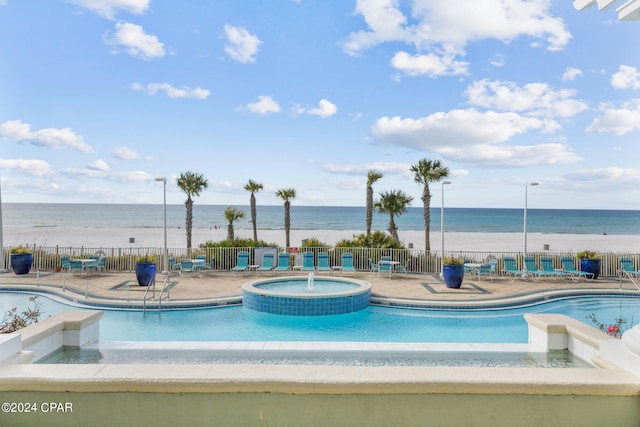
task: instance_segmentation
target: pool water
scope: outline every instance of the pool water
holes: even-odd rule
[[[286,356],[271,356],[263,354],[250,356],[226,356],[217,351],[196,350],[102,349],[90,349],[64,348],[37,362],[42,364],[215,364],[304,365],[365,366],[477,367],[545,368],[592,368],[588,364],[566,351],[554,352],[425,352],[417,356],[396,355],[388,357],[373,356],[361,354],[357,355],[330,356],[324,355],[310,357],[309,355],[297,356],[290,354]]]
[[[105,341],[283,341],[382,342],[483,343],[528,343],[527,325],[523,318],[524,313],[556,313],[565,314],[587,324],[592,324],[586,317],[594,312],[601,322],[612,323],[619,317],[628,319],[627,329],[640,320],[640,298],[599,296],[557,300],[527,307],[498,310],[412,310],[372,306],[357,312],[338,315],[313,317],[277,315],[252,311],[241,306],[194,310],[167,310],[153,312],[105,310],[100,326],[100,340]],[[3,314],[12,307],[17,307],[20,311],[30,306],[27,293],[4,293],[0,294],[0,310]],[[53,300],[45,296],[40,296],[46,315],[77,308]]]
[[[343,281],[321,280],[316,279],[310,287],[307,280],[286,280],[274,282],[267,282],[254,285],[254,288],[281,293],[306,294],[329,293],[343,292],[360,288],[360,285],[353,283]]]

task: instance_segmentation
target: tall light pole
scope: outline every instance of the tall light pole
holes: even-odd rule
[[[167,236],[167,221],[166,198],[166,187],[167,181],[166,177],[155,178],[155,181],[163,181],[163,193],[164,223],[164,241],[163,264],[163,269],[162,273],[166,275],[169,273],[168,262]]]
[[[526,259],[527,253],[527,208],[528,200],[527,202],[528,187],[531,186],[537,186],[540,184],[537,182],[531,182],[525,184],[525,192],[524,215],[524,226],[523,230],[524,238],[524,246],[523,257],[525,257]],[[526,271],[526,266],[525,269]]]
[[[3,241],[3,235],[2,212],[1,189],[0,187],[0,273],[6,273],[7,271],[5,267],[5,259]],[[1,176],[0,178],[0,184],[1,182]]]
[[[441,194],[441,253],[442,251],[441,258],[441,270],[440,274],[443,275],[444,261],[444,255],[445,257],[444,250],[445,246],[444,241],[445,243],[444,234],[445,230],[444,229],[444,185],[448,185],[451,184],[451,181],[443,181],[441,184],[442,189]]]

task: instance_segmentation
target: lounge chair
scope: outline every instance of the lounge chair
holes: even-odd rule
[[[504,264],[503,275],[509,276],[513,278],[518,277],[516,276],[524,277],[526,272],[518,269],[516,261],[514,257],[504,257],[503,260]]]
[[[551,271],[546,271],[539,269],[536,262],[534,257],[527,257],[524,259],[526,270],[526,275],[541,279],[546,278],[550,280],[553,280],[561,274],[553,270]],[[526,279],[525,275],[522,277]]]
[[[249,253],[247,252],[239,252],[237,255],[237,261],[236,266],[232,267],[231,270],[233,273],[240,271],[246,272],[248,270],[249,266]]]
[[[215,257],[211,257],[210,262],[203,265],[198,265],[198,270],[210,271],[214,269]]]
[[[181,266],[181,264],[177,262],[176,263],[176,258],[172,257],[170,258],[169,259],[170,269],[175,271],[179,271]]]
[[[322,271],[332,272],[331,268],[329,264],[329,254],[324,252],[318,254],[318,264],[316,269],[318,273]]]
[[[262,263],[257,269],[258,272],[270,271],[274,269],[274,254],[272,253],[264,253],[263,256]]]
[[[68,256],[62,256],[61,259],[61,266],[62,270],[70,271],[71,265],[70,261]]]
[[[370,269],[370,273],[373,273],[378,272],[379,265],[373,262],[373,261],[370,257],[368,260]]]
[[[395,270],[393,271],[396,273],[404,273],[405,277],[409,276],[408,275],[408,272],[410,261],[408,258],[403,266],[402,264],[396,266]]]
[[[392,259],[388,256],[382,256],[378,264],[378,277],[379,277],[381,273],[388,273],[389,277],[391,277],[391,272],[392,274],[393,267],[391,263]]]
[[[548,257],[541,257],[540,260],[541,269],[544,275],[553,278],[561,278],[565,279],[570,277],[565,271],[557,270],[554,268],[552,259]]]
[[[188,259],[182,259],[181,262],[180,274],[187,273],[189,273],[195,271],[192,260]]]
[[[478,268],[476,274],[478,275],[478,279],[479,281],[482,276],[486,276],[490,278],[490,282],[492,282],[494,275],[495,277],[495,272],[497,263],[494,259],[494,261],[492,261],[488,264],[483,264]]]
[[[313,252],[305,252],[303,255],[303,264],[301,270],[302,271],[315,271],[314,255]]]
[[[586,280],[590,280],[594,278],[594,274],[593,273],[581,271],[576,269],[573,259],[569,257],[564,257],[560,260],[563,266],[563,270],[573,281],[578,282],[582,277]]]
[[[279,253],[278,258],[278,264],[276,268],[274,270],[274,274],[278,272],[285,271],[289,271],[290,267],[290,255],[287,253]]]
[[[620,278],[626,276],[633,279],[640,277],[640,271],[636,270],[632,261],[630,258],[622,258],[619,260],[621,267],[618,271]]]
[[[344,273],[345,271],[349,272],[353,272],[355,278],[357,272],[353,264],[353,254],[349,253],[343,253],[341,259],[342,262],[341,267],[342,267],[341,272]]]

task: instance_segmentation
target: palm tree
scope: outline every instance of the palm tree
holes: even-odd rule
[[[295,199],[296,195],[296,191],[292,187],[287,189],[279,189],[275,194],[284,201],[284,223],[286,238],[286,248],[290,248],[290,200]]]
[[[370,236],[371,232],[373,212],[373,188],[372,186],[375,182],[383,177],[383,175],[381,172],[374,170],[369,170],[367,175],[366,212],[366,237]]]
[[[429,237],[430,231],[430,205],[431,195],[429,187],[429,182],[436,182],[448,176],[449,174],[449,168],[442,166],[440,160],[433,160],[421,159],[417,164],[411,166],[411,171],[414,175],[414,179],[416,183],[423,184],[423,194],[421,198],[423,202],[424,210],[425,236],[425,250],[430,252],[430,241]]]
[[[187,250],[191,249],[192,226],[193,204],[192,196],[199,196],[202,191],[207,188],[208,183],[202,174],[201,174],[188,171],[181,174],[177,179],[177,185],[187,196],[187,200],[185,201],[186,213],[186,225],[185,223],[187,242]]]
[[[250,198],[251,220],[253,227],[253,240],[257,242],[258,238],[257,237],[257,225],[256,218],[257,214],[256,209],[256,204],[255,193],[263,189],[263,184],[257,183],[250,179],[248,183],[245,185],[244,189],[250,192],[251,194]]]
[[[228,222],[227,231],[227,240],[231,242],[235,239],[233,222],[245,216],[244,212],[231,207],[227,207],[224,212],[225,217]]]
[[[397,241],[399,241],[397,232],[397,228],[393,217],[401,215],[407,212],[407,206],[412,202],[413,198],[400,190],[391,190],[386,192],[380,193],[380,199],[373,205],[379,212],[389,214],[390,218],[389,227],[389,231],[392,237]]]

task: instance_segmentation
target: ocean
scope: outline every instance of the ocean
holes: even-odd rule
[[[163,206],[148,204],[56,204],[2,203],[2,220],[4,228],[63,228],[67,227],[94,228],[163,228]],[[640,235],[640,211],[627,210],[527,209],[527,231],[534,233],[584,234]],[[523,209],[463,208],[445,208],[445,232],[517,233],[523,231]],[[291,229],[298,230],[365,230],[366,209],[362,207],[295,206],[291,206]],[[196,200],[194,205],[193,226],[198,229],[215,228],[227,229],[224,214],[227,205],[199,205]],[[283,230],[284,215],[282,206],[257,206],[257,223],[260,230]],[[408,212],[396,218],[396,224],[401,231],[423,231],[423,208],[411,207]],[[172,228],[185,227],[185,205],[167,205],[167,227]],[[233,223],[236,229],[251,229],[249,206],[232,206],[245,212],[245,217]],[[372,230],[387,230],[389,219],[388,215],[374,213]],[[431,231],[440,231],[440,207],[432,207],[431,212]]]

